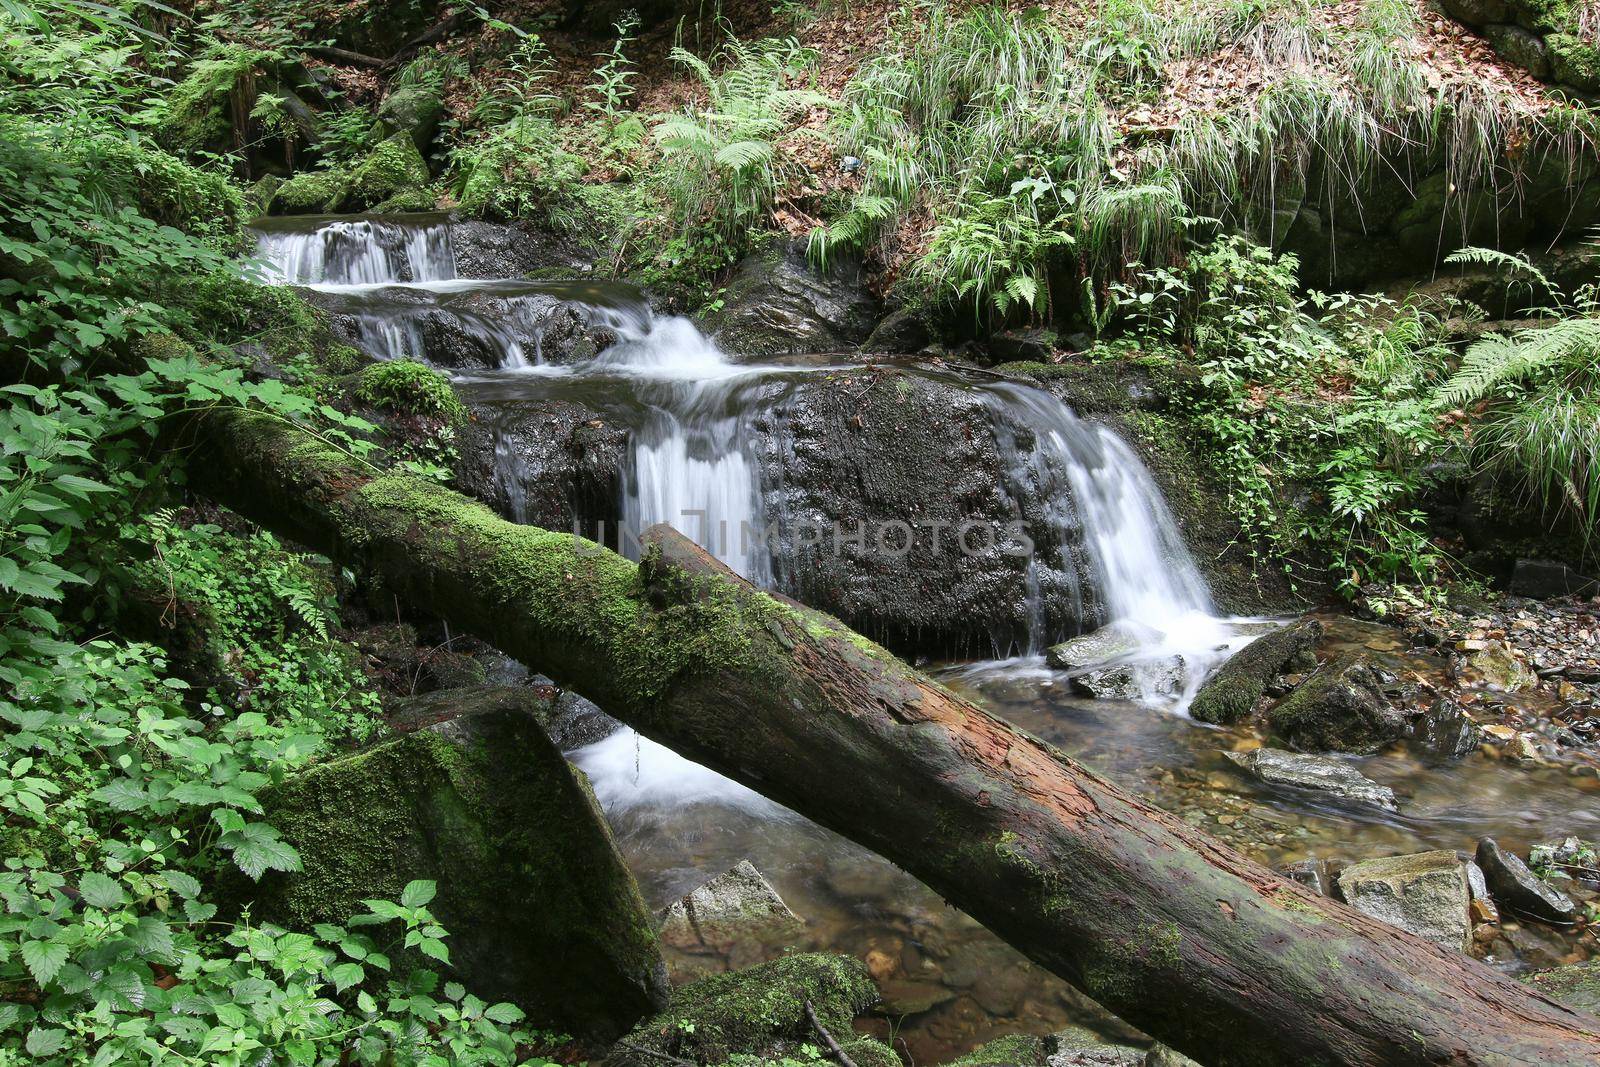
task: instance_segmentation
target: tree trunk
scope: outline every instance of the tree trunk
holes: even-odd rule
[[[373,570],[403,599],[479,636],[581,694],[645,734],[899,863],[1032,958],[1134,1024],[1191,1055],[1212,1064],[1592,1064],[1600,1061],[1600,1022],[1549,1000],[1457,952],[1444,950],[1288,882],[948,691],[830,618],[752,588],[677,534],[658,527],[639,566],[572,536],[509,523],[457,494],[414,477],[376,471],[278,420],[223,412],[195,424],[200,454],[190,468],[202,491],[272,530]]]

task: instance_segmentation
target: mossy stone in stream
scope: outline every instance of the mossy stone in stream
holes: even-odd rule
[[[1407,725],[1405,714],[1388,699],[1384,675],[1363,656],[1357,652],[1327,663],[1268,712],[1273,731],[1299,751],[1327,751],[1371,753],[1404,735]]]
[[[718,1063],[736,1055],[778,1057],[802,1044],[822,1044],[806,1015],[805,1005],[809,1000],[817,1019],[860,1067],[886,1067],[899,1062],[890,1049],[873,1039],[856,1036],[852,1028],[854,1018],[875,1004],[879,994],[863,963],[851,957],[820,954],[796,954],[741,971],[707,977],[674,992],[669,1009],[638,1027],[618,1044],[606,1061],[608,1067],[643,1067],[669,1056],[701,1063]]]
[[[396,201],[404,195],[408,198],[405,202],[414,202],[415,194],[426,187],[430,178],[426,164],[409,135],[400,132],[379,143],[367,158],[352,170],[341,208],[345,210],[359,211],[373,208],[383,203]]]
[[[269,213],[276,215],[316,214],[337,210],[344,198],[349,176],[340,169],[297,173],[277,187],[268,204]]]
[[[945,1067],[1043,1067],[1047,1060],[1046,1042],[1043,1038],[1032,1035],[1008,1035],[988,1042],[964,1056],[945,1065]]]
[[[1271,682],[1279,675],[1291,670],[1307,671],[1316,668],[1315,648],[1322,635],[1322,624],[1315,619],[1305,618],[1289,626],[1269,632],[1255,639],[1227,660],[1197,693],[1189,711],[1196,720],[1216,724],[1230,724],[1248,716]]]
[[[450,932],[451,975],[486,1000],[511,1000],[526,1009],[535,1024],[607,1040],[666,1003],[666,975],[649,914],[583,775],[567,763],[542,731],[534,708],[513,710],[496,704],[492,710],[442,723],[298,773],[265,797],[266,817],[301,854],[302,871],[271,874],[237,894],[239,904],[252,903],[254,915],[305,931],[322,922],[341,923],[364,911],[363,899],[396,899],[409,880],[430,878],[439,884],[432,910]]]

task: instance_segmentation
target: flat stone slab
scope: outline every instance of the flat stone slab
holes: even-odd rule
[[[1225,756],[1247,773],[1261,781],[1276,785],[1287,785],[1316,791],[1341,799],[1373,805],[1388,811],[1399,811],[1396,795],[1392,789],[1371,780],[1344,761],[1332,758],[1268,748],[1261,748],[1246,752],[1225,752]]]
[[[1063,670],[1078,670],[1098,665],[1136,653],[1139,649],[1159,642],[1163,635],[1153,628],[1136,622],[1123,620],[1110,623],[1091,632],[1074,637],[1049,648],[1045,657],[1050,667]]]

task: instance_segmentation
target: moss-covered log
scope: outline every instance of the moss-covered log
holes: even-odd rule
[[[403,598],[445,617],[582,693],[654,739],[707,764],[897,862],[1030,956],[1128,1020],[1197,1058],[1216,1064],[1586,1064],[1600,1061],[1600,1024],[1460,954],[1434,946],[1287,881],[1078,765],[1058,751],[964,701],[829,618],[755,590],[671,532],[657,532],[640,566],[569,536],[515,525],[445,489],[407,475],[378,472],[271,418],[222,413],[196,426],[194,475],[201,489],[271,529],[373,569]]]

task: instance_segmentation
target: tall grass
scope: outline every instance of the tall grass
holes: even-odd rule
[[[1018,255],[964,254],[960,238],[992,240],[994,230],[971,224],[973,215],[996,221],[996,203],[1019,181],[1050,183],[1053,206],[1070,217],[1070,242],[1052,241],[1042,252],[1054,261],[1025,267],[1033,275],[1065,265],[1102,280],[1134,261],[1153,262],[1172,252],[1184,218],[1213,217],[1272,237],[1277,209],[1306,195],[1357,205],[1380,176],[1406,181],[1444,167],[1452,195],[1466,197],[1487,185],[1504,196],[1517,184],[1510,159],[1574,158],[1593,142],[1594,116],[1583,109],[1556,107],[1539,115],[1489,82],[1464,79],[1440,87],[1412,46],[1422,28],[1411,0],[1372,0],[1353,27],[1331,21],[1314,0],[1103,0],[1088,19],[1073,26],[1036,7],[1018,13],[996,4],[956,13],[942,3],[902,17],[883,52],[849,84],[836,128],[841,150],[864,160],[854,199],[811,236],[813,253],[824,258],[845,246],[904,257],[898,220],[916,212],[939,219],[910,276],[957,303],[993,289],[992,279],[962,274],[951,259],[978,267]],[[1122,131],[1128,115],[1159,100],[1174,63],[1238,63],[1261,72],[1264,87],[1220,99],[1216,106],[1182,106],[1172,129]],[[1012,229],[1022,233],[1041,205],[1014,199]]]

